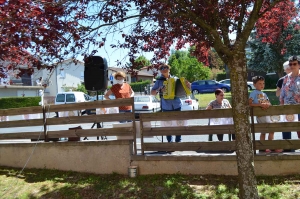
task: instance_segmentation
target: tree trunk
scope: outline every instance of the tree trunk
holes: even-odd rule
[[[259,199],[258,194],[257,185],[254,166],[254,156],[253,145],[251,135],[251,131],[249,119],[250,113],[249,108],[247,83],[247,73],[245,52],[239,52],[234,54],[228,65],[230,69],[231,84],[232,94],[233,116],[236,135],[236,147],[239,185],[239,197],[245,199]]]

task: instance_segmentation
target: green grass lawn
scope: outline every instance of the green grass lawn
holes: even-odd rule
[[[194,96],[199,100],[199,105],[202,109],[206,108],[206,107],[210,101],[216,99],[214,93],[210,93],[206,94],[199,94]],[[263,90],[263,92],[265,92],[269,98],[272,105],[279,105],[279,99],[280,98],[276,97],[276,89],[269,89],[267,90]],[[231,96],[231,92],[227,92],[226,94],[225,92],[225,98],[229,100],[230,103],[232,103]],[[252,91],[249,91],[249,95],[250,93]]]
[[[232,199],[238,199],[238,180],[237,176],[223,176],[183,175],[179,174],[167,175],[154,175],[138,176],[135,178],[129,178],[128,176],[116,174],[101,175],[64,171],[40,169],[25,169],[22,174],[18,174],[21,169],[17,169],[0,167],[0,198],[11,199],[15,198],[22,199],[54,198],[57,199],[143,199],[213,199],[217,198]],[[300,198],[300,192],[299,175],[283,176],[257,177],[259,194],[260,198],[271,199],[291,199]]]

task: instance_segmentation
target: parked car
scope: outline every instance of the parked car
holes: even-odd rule
[[[59,92],[61,93],[57,93],[55,100],[55,105],[58,104],[67,104],[71,103],[86,102],[90,100],[90,96],[82,92]]]
[[[82,92],[75,91],[72,91],[68,92],[61,92],[57,93],[57,94],[55,98],[55,105],[62,104],[78,103],[82,102],[86,102],[90,101],[90,96]],[[56,113],[56,117],[59,117],[59,115],[57,111]]]
[[[254,84],[253,86],[253,82],[249,81],[247,81],[248,89],[248,90],[252,90],[255,89]],[[225,84],[226,84],[230,86],[230,81],[232,80],[228,79],[225,79],[218,82]]]
[[[140,113],[145,113],[156,112],[160,111],[160,102],[155,96],[149,95],[146,95],[142,96],[134,96],[134,102],[135,118],[138,119]]]
[[[229,92],[231,89],[229,85],[220,83],[214,80],[200,80],[192,82],[191,87],[192,92],[193,94],[206,93],[211,93],[215,92],[216,89],[221,89],[225,92]]]
[[[181,111],[182,109],[182,111],[189,110],[198,110],[199,108],[199,104],[198,99],[195,98],[194,95],[189,96],[180,98],[180,99],[182,103]]]

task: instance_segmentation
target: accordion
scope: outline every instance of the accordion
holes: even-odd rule
[[[191,94],[191,93],[190,89],[186,86],[185,82],[185,78],[183,77],[179,78],[170,78],[163,82],[163,84],[165,88],[165,92],[163,92],[163,98],[166,99],[173,99],[176,97],[184,97]]]

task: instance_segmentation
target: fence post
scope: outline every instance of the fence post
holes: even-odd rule
[[[46,114],[46,110],[45,105],[42,106],[43,112],[43,121],[44,125],[43,123],[44,127],[44,134],[45,142],[49,142],[48,137],[47,130],[47,126],[46,122],[47,122]]]
[[[131,97],[132,109],[132,116],[133,130],[134,146],[134,154],[137,155],[137,144],[136,129],[136,125],[135,114],[134,101],[134,97]]]
[[[253,107],[250,107],[250,111],[251,121],[251,130],[253,142],[253,146],[254,154],[256,154],[256,150],[255,139],[255,133],[254,118],[253,111]]]

